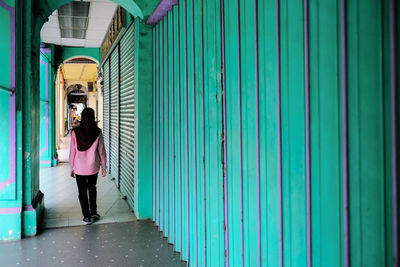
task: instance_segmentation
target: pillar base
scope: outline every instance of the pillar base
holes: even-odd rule
[[[44,194],[40,191],[38,191],[37,195],[34,200],[32,204],[24,207],[23,215],[23,224],[22,235],[23,237],[27,237],[36,235],[41,224],[43,218],[44,212]]]

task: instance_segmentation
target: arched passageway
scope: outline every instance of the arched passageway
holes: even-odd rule
[[[56,135],[58,148],[57,153],[58,160],[62,162],[68,160],[68,147],[71,129],[79,123],[80,113],[84,107],[94,108],[99,127],[103,129],[103,101],[104,89],[102,83],[103,72],[100,67],[114,51],[120,51],[120,42],[124,42],[126,47],[132,47],[132,50],[136,45],[133,37],[134,19],[121,8],[117,8],[112,19],[124,24],[119,33],[121,35],[125,28],[124,36],[130,35],[129,39],[123,36],[120,40],[116,40],[114,45],[99,49],[91,48],[77,48],[52,46],[48,48],[53,54],[55,64],[59,64],[56,80],[56,124],[57,131]],[[115,152],[123,157],[119,150],[134,150],[133,141],[119,149],[115,144],[125,140],[123,136],[117,140],[115,136],[111,139],[110,128],[104,131],[105,141],[108,148],[108,170],[112,175],[112,179],[130,205],[132,210],[134,200],[133,189],[127,186],[128,182],[133,188],[134,174],[132,164],[127,162],[129,170],[125,167],[120,170],[115,165],[111,166],[111,162],[115,163]],[[128,213],[120,198],[115,199],[119,201],[110,201],[110,195],[115,198],[115,194],[108,194],[109,196],[103,196],[99,194],[100,205],[105,197],[106,199],[101,211],[106,217],[98,221],[104,223],[129,219],[135,219],[132,214],[119,214],[118,211]],[[123,85],[118,84],[132,102],[133,98],[134,72],[134,53],[124,54],[122,47],[122,54],[120,58],[126,58],[125,62],[129,62],[130,66],[125,66],[123,59],[118,68],[118,73],[123,71],[128,79],[121,83],[129,82],[129,88],[122,89]],[[44,24],[41,33],[42,40],[58,43],[61,42],[49,34],[53,28],[52,24],[56,15],[65,17],[67,12],[72,12],[69,16],[73,15],[78,3],[74,3],[53,13],[49,19],[49,24]],[[41,170],[42,184],[42,191],[47,190],[55,185],[59,188],[64,188],[63,183],[52,184],[49,177],[54,173],[63,173],[62,169],[65,169],[65,165],[61,165],[60,171],[50,170]],[[54,200],[53,192],[48,191],[47,210],[51,217],[58,213],[56,202],[61,207],[67,204]],[[98,6],[106,4],[97,4],[95,0],[91,5],[83,3],[81,8],[90,6],[91,10],[86,12],[89,19],[89,25],[91,20],[95,21],[99,15],[92,15],[96,11],[101,12]],[[113,112],[124,111],[124,105],[114,103],[118,93],[113,92]],[[73,225],[80,220],[73,214],[68,216],[69,225]],[[115,113],[113,118],[108,118],[107,121],[119,124],[119,114]],[[52,218],[45,216],[46,227],[52,227]],[[134,130],[134,121],[129,119],[127,127]],[[59,219],[65,224],[65,218],[55,218],[55,226],[59,224]],[[70,42],[72,46],[75,41],[61,38],[62,42]],[[116,149],[111,156],[111,140]],[[130,102],[124,102],[132,111]],[[89,26],[86,34],[90,35],[91,30]],[[68,203],[69,210],[73,210],[73,206]],[[93,45],[87,39],[85,44]],[[113,24],[109,29],[115,30]],[[113,39],[117,37],[115,31]],[[72,192],[65,194],[70,196]],[[61,31],[65,28],[60,27]],[[132,154],[137,152],[129,152]]]
[[[4,62],[9,62],[4,73],[2,91],[9,94],[2,97],[3,104],[6,119],[3,121],[7,134],[3,136],[1,141],[5,150],[3,154],[10,156],[2,161],[5,167],[1,179],[0,215],[8,219],[3,220],[8,230],[1,228],[0,239],[15,239],[36,234],[43,208],[43,197],[39,189],[39,165],[40,161],[39,124],[39,109],[40,105],[39,88],[40,77],[39,48],[40,29],[48,16],[55,10],[62,1],[40,1],[25,3],[5,0],[1,2],[1,18],[3,23],[10,26],[5,28],[3,44],[10,47],[3,55]],[[148,17],[157,5],[157,1],[138,1],[145,8],[139,13],[135,1],[125,1],[121,4],[137,16]],[[78,56],[76,49],[70,48],[67,53],[62,53],[63,59],[55,58],[49,62],[48,68],[53,69],[60,62],[69,59],[68,55]],[[48,50],[44,46],[41,52],[45,54]],[[15,68],[15,62],[18,62],[18,68]],[[93,58],[99,59],[98,55]],[[49,101],[44,99],[43,103]]]
[[[137,216],[150,217],[173,245],[192,266],[241,266],[307,266],[314,265],[341,266],[360,265],[383,266],[398,261],[398,177],[399,155],[398,62],[399,9],[394,0],[378,1],[334,0],[318,2],[290,0],[266,1],[184,0],[156,20],[145,20],[155,25],[150,29],[143,23],[135,24],[135,76],[135,151],[139,151],[134,163],[136,176],[133,206]],[[33,8],[29,2],[18,10],[29,26],[20,39],[29,44],[20,48],[22,62],[28,62],[18,75],[22,86],[17,88],[16,97],[20,99],[27,130],[20,130],[21,150],[15,157],[24,163],[20,176],[21,190],[4,191],[7,199],[20,199],[24,208],[31,201],[36,170],[38,149],[33,137],[36,129],[30,117],[38,100],[30,100],[36,78],[29,75],[38,71],[38,62],[31,53],[32,44],[38,43],[38,33],[44,18],[35,21],[29,13]],[[120,54],[124,47],[122,39],[106,52],[101,64],[104,78],[104,91],[107,123],[111,174],[122,189],[119,177],[121,169],[121,152],[128,155],[131,150],[121,150],[122,140],[115,138],[123,132],[123,113],[118,109],[125,97],[121,91],[124,59]],[[57,2],[43,0],[40,14],[51,14]],[[144,1],[136,1],[145,19],[153,12],[143,12],[147,7]],[[141,118],[148,118],[152,125],[150,130],[143,126]],[[140,151],[150,142],[151,148]]]

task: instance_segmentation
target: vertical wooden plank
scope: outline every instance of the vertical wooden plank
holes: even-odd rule
[[[257,194],[257,243],[258,247],[257,251],[258,255],[258,266],[261,266],[261,205],[261,200],[260,177],[260,118],[259,87],[259,48],[258,25],[258,0],[254,0],[254,16],[255,16],[254,20],[255,42],[254,46],[255,52],[255,83],[256,105],[256,146],[257,168],[257,190],[256,188]]]
[[[385,178],[389,172],[385,171],[383,113],[383,107],[382,38],[382,3],[375,1],[348,1],[347,25],[348,51],[357,51],[357,53],[348,53],[348,100],[349,174],[350,232],[350,265],[357,265],[369,264],[373,266],[383,266],[387,264],[385,254],[386,245],[385,234],[386,219],[385,214]]]
[[[167,222],[168,214],[168,166],[168,53],[167,46],[168,34],[167,29],[168,21],[167,17],[164,17],[162,30],[163,34],[163,46],[162,44],[163,56],[162,60],[163,90],[162,94],[163,114],[162,116],[163,120],[163,187],[162,207],[163,227],[163,236],[166,237],[168,236],[168,220]]]
[[[257,190],[258,178],[258,169],[257,164],[258,160],[257,149],[258,142],[257,141],[257,105],[256,82],[256,57],[254,49],[256,31],[255,26],[254,15],[255,5],[254,1],[240,1],[240,8],[241,56],[241,66],[242,72],[241,83],[241,87],[247,89],[242,91],[242,114],[243,130],[242,134],[243,150],[243,178],[243,192],[244,248],[244,265],[257,266],[258,262],[258,194]]]
[[[341,166],[340,101],[339,62],[338,59],[340,44],[338,37],[340,24],[339,1],[321,1],[320,3],[310,2],[310,111],[310,130],[312,193],[312,259],[314,265],[341,266],[343,251],[341,238],[343,234],[342,226],[341,189],[342,179]]]
[[[181,188],[182,192],[181,195],[182,203],[181,201],[182,209],[181,227],[182,235],[182,258],[186,261],[188,258],[188,222],[187,224],[188,213],[187,196],[188,198],[187,181],[188,176],[187,169],[188,171],[187,161],[188,157],[187,148],[188,144],[187,143],[187,104],[186,100],[187,84],[186,65],[187,67],[186,50],[187,45],[186,42],[186,12],[185,1],[179,5],[180,21],[179,25],[180,31],[180,63],[181,67],[180,71],[181,87],[181,92],[180,96],[181,106],[180,114],[181,118],[181,179]]]
[[[153,120],[152,124],[153,130],[153,134],[152,147],[153,145],[152,154],[153,167],[152,176],[152,220],[154,221],[156,220],[155,213],[156,208],[155,203],[156,203],[155,199],[156,193],[156,185],[155,181],[156,175],[156,146],[157,148],[156,139],[156,116],[155,118],[156,110],[156,73],[157,75],[156,68],[156,32],[155,28],[153,28],[152,33],[152,42],[153,50],[152,59],[153,65],[152,63],[153,74],[152,95],[153,95],[152,106],[153,113],[152,116]]]
[[[157,124],[156,131],[157,131],[156,136],[156,141],[157,145],[156,150],[156,159],[157,163],[156,178],[156,223],[159,227],[160,223],[160,218],[159,214],[160,210],[159,206],[160,186],[160,136],[160,106],[159,102],[160,94],[160,58],[160,28],[159,23],[156,27],[157,44],[156,49],[157,64],[156,69],[157,67],[156,86],[156,126]]]
[[[204,167],[203,132],[203,73],[202,64],[203,60],[202,43],[202,1],[193,1],[193,11],[192,9],[194,24],[194,57],[195,59],[194,64],[195,80],[194,78],[195,94],[195,112],[196,120],[195,125],[196,141],[195,139],[196,147],[196,199],[195,210],[196,217],[195,219],[197,232],[196,233],[196,245],[197,247],[196,252],[197,266],[205,266],[205,246],[204,237],[205,233],[204,224],[204,189],[203,187]]]
[[[165,44],[164,20],[159,22],[160,26],[160,119],[160,179],[160,197],[159,202],[160,208],[159,206],[160,220],[160,231],[164,232],[165,220],[164,221],[165,211],[164,206],[165,200],[164,202],[165,184],[165,134],[164,136],[165,128],[165,96],[164,91],[165,87],[165,83],[164,79],[165,79],[164,73],[165,69],[164,65],[165,61],[164,60],[165,54],[164,50]]]
[[[343,181],[342,185],[343,189],[343,239],[344,254],[343,261],[345,267],[348,267],[350,264],[349,256],[350,252],[349,243],[349,200],[348,193],[349,195],[348,162],[348,115],[348,108],[347,69],[347,23],[346,12],[347,14],[346,0],[341,0],[340,18],[341,22],[341,79],[342,117],[342,171]]]
[[[281,94],[281,36],[280,31],[281,27],[280,18],[281,20],[280,9],[280,0],[276,0],[276,34],[277,64],[277,80],[276,78],[277,86],[277,110],[278,138],[278,174],[279,196],[279,252],[279,266],[282,267],[284,262],[283,261],[283,186],[282,163],[282,111],[281,113],[282,108],[281,101],[282,103]]]
[[[306,163],[305,154],[305,127],[304,62],[303,17],[303,2],[299,0],[293,1],[281,1],[281,26],[282,92],[282,166],[283,190],[283,217],[284,225],[283,229],[284,237],[284,259],[285,265],[301,266],[305,266],[307,262],[306,255],[307,255],[306,228],[306,178],[305,167]]]
[[[221,72],[222,78],[222,124],[222,135],[223,159],[223,178],[224,198],[223,196],[224,204],[224,248],[225,266],[229,266],[229,233],[228,210],[228,193],[227,160],[227,148],[226,141],[227,137],[226,130],[227,126],[226,121],[226,69],[225,71],[226,66],[225,62],[226,58],[225,51],[225,15],[224,0],[220,0],[220,6],[221,16],[220,20],[221,26],[221,48],[222,68]]]
[[[174,125],[175,133],[175,188],[176,192],[175,197],[175,250],[181,250],[181,217],[181,208],[180,174],[181,172],[180,167],[181,155],[180,150],[181,152],[180,123],[180,59],[179,24],[179,19],[178,6],[174,6],[173,10],[174,24],[174,38],[173,36],[174,44],[174,67],[174,88],[174,111],[175,127]]]
[[[201,64],[202,76],[202,146],[203,144],[202,151],[202,163],[203,179],[202,188],[203,206],[202,211],[203,209],[204,222],[203,226],[204,232],[204,258],[203,266],[207,266],[207,236],[207,198],[206,175],[206,142],[205,144],[206,136],[206,132],[205,123],[206,119],[205,108],[205,49],[204,26],[204,2],[205,1],[201,0],[201,44],[202,60]]]
[[[394,228],[393,205],[392,200],[393,192],[392,181],[392,147],[391,136],[392,132],[385,129],[391,129],[392,118],[391,111],[391,60],[390,41],[391,43],[390,20],[390,1],[384,1],[382,7],[383,53],[383,71],[382,69],[383,77],[383,96],[384,130],[384,141],[385,145],[384,150],[385,164],[385,168],[391,174],[386,176],[385,187],[385,198],[386,206],[385,215],[387,219],[385,227],[386,227],[385,235],[386,243],[386,262],[393,262],[393,266],[397,266],[395,264],[396,260],[394,254],[396,253],[394,250],[394,237],[395,239]]]
[[[221,79],[221,61],[220,16],[220,2],[217,0],[210,1],[204,1],[204,31],[205,57],[204,61],[205,75],[204,79],[205,83],[205,122],[206,136],[205,140],[206,146],[206,183],[207,193],[206,197],[207,221],[207,266],[222,266],[224,262],[223,252],[224,248],[223,209],[223,192],[221,143],[222,125]]]
[[[396,77],[397,73],[397,48],[397,37],[396,26],[400,28],[396,22],[398,14],[396,8],[396,7],[400,5],[393,0],[390,0],[389,12],[390,24],[390,80],[391,112],[391,164],[392,192],[392,196],[393,236],[393,250],[393,266],[399,266],[399,239],[398,235],[399,230],[398,221],[398,94],[397,81],[398,77]]]
[[[241,133],[242,129],[241,122],[241,88],[240,43],[239,1],[224,1],[225,19],[225,29],[224,33],[225,39],[225,66],[226,84],[225,88],[226,106],[226,135],[227,165],[226,174],[229,180],[229,185],[226,189],[227,191],[228,211],[228,225],[229,253],[228,258],[230,266],[241,266],[243,263],[243,248],[242,239],[243,235],[242,222],[243,216],[242,207],[243,203],[242,194],[242,146]]]
[[[165,99],[166,103],[166,159],[166,189],[167,191],[165,201],[166,213],[165,217],[166,223],[166,235],[169,239],[171,233],[170,230],[170,196],[171,192],[170,183],[170,65],[170,46],[169,42],[170,36],[169,24],[170,26],[169,12],[164,19],[166,21],[165,28],[166,37],[165,40],[165,54],[166,52],[165,62],[166,68],[165,72],[166,78],[165,77],[166,89],[166,95]]]
[[[187,39],[186,37],[187,77],[187,111],[188,117],[187,121],[188,143],[188,159],[188,196],[188,230],[189,236],[188,240],[189,246],[189,260],[191,265],[196,266],[197,261],[196,256],[196,242],[197,238],[196,231],[196,216],[195,211],[196,189],[196,142],[195,125],[196,121],[195,112],[195,83],[194,85],[196,74],[194,71],[194,65],[195,61],[194,54],[194,39],[193,0],[186,0],[186,31]]]
[[[306,163],[306,221],[307,248],[306,250],[307,256],[307,266],[310,267],[312,266],[312,249],[311,212],[311,185],[310,144],[310,79],[309,56],[310,49],[309,44],[309,4],[308,0],[304,0],[303,6],[304,22],[304,69],[305,91],[305,147],[306,153],[305,157]]]
[[[174,71],[174,64],[173,33],[173,14],[171,10],[168,14],[168,74],[169,88],[168,99],[169,105],[168,109],[169,123],[169,136],[168,140],[169,144],[169,151],[168,156],[169,160],[168,164],[169,168],[169,194],[168,199],[169,203],[168,205],[169,209],[168,216],[169,233],[168,237],[169,243],[174,243],[175,230],[174,227],[175,205],[174,200],[175,190],[174,183],[175,185],[174,166],[174,148],[175,144],[174,131]]]
[[[159,161],[158,170],[158,223],[159,229],[161,229],[161,196],[161,177],[162,163],[161,158],[162,160],[161,154],[162,150],[160,149],[162,148],[161,141],[161,108],[161,85],[162,87],[161,78],[161,63],[162,65],[161,56],[161,29],[162,23],[158,24],[158,34],[159,38],[158,51],[158,74],[159,72],[158,79],[158,163]]]
[[[278,83],[277,76],[278,72],[277,21],[277,3],[273,0],[264,0],[259,2],[259,61],[260,83],[260,117],[265,119],[260,119],[260,144],[261,208],[261,235],[262,257],[261,261],[263,266],[279,266],[280,262],[280,223],[279,200],[279,152],[278,105]]]

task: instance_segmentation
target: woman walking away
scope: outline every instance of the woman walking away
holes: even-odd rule
[[[96,199],[97,195],[96,189],[97,177],[100,167],[102,168],[102,176],[105,177],[106,173],[105,169],[106,157],[101,129],[97,127],[95,120],[95,114],[93,109],[89,108],[85,108],[82,112],[80,125],[72,131],[70,149],[69,162],[71,170],[71,177],[76,178],[77,185],[79,193],[79,199],[83,216],[83,222],[88,225],[100,218],[97,209]],[[88,191],[89,193],[89,202],[88,199]]]

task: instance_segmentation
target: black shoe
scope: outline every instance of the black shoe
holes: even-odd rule
[[[91,225],[93,222],[91,218],[84,218],[82,221],[87,225]]]
[[[94,220],[99,220],[100,219],[100,215],[97,213],[93,214],[92,213],[91,218]]]

